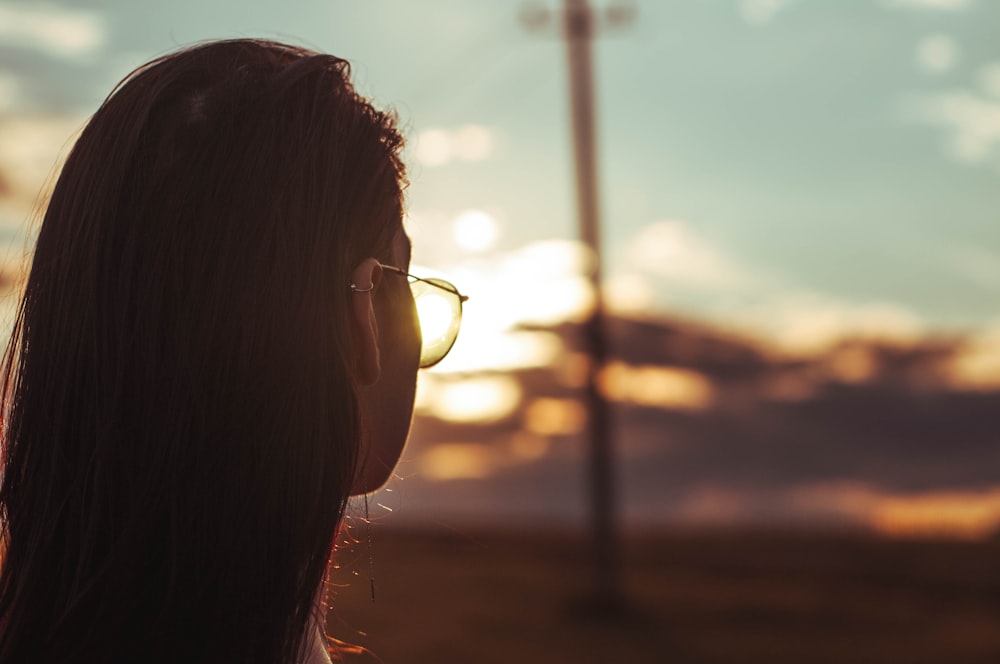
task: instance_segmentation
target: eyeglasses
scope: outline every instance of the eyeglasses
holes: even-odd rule
[[[415,303],[422,336],[420,368],[426,368],[436,365],[448,354],[457,339],[462,317],[462,305],[469,297],[461,294],[455,286],[446,280],[435,278],[423,278],[412,275],[399,268],[388,265],[380,265],[384,270],[407,278]],[[356,292],[365,292],[370,289],[360,289],[351,283],[352,290]]]

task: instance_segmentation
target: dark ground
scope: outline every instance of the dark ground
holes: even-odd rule
[[[616,618],[592,614],[583,602],[591,573],[585,537],[568,533],[469,530],[405,531],[376,528],[374,535],[376,602],[370,598],[367,545],[364,541],[340,551],[341,568],[331,581],[348,585],[336,589],[328,625],[333,636],[368,648],[385,663],[635,662],[720,663],[844,662],[984,664],[1000,662],[1000,538],[982,542],[887,540],[859,533],[823,534],[750,532],[685,532],[627,537],[623,543],[623,573],[629,608]],[[347,661],[379,661],[369,657],[347,657]]]

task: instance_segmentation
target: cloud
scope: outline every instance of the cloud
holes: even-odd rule
[[[984,65],[980,70],[977,77],[979,86],[984,95],[994,98],[1000,98],[1000,62],[995,62]]]
[[[947,369],[949,382],[954,389],[984,391],[1000,390],[1000,317],[980,329],[977,333],[970,337],[952,359]]]
[[[1000,100],[984,98],[966,89],[924,97],[909,105],[907,109],[909,115],[922,122],[941,126],[950,132],[949,151],[958,160],[971,163],[979,163],[1000,156]]]
[[[108,42],[108,31],[106,23],[102,16],[95,12],[76,9],[71,9],[45,4],[33,6],[7,3],[0,3],[0,42],[42,51],[56,57],[71,59],[92,54],[103,48]]]
[[[645,276],[633,273],[618,273],[605,280],[602,286],[602,293],[608,309],[617,313],[629,313],[636,314],[646,312],[655,306],[656,293],[651,279]]]
[[[891,8],[921,10],[930,10],[953,11],[968,9],[974,4],[974,0],[884,0],[883,5]]]
[[[813,292],[777,293],[764,297],[759,304],[729,311],[730,322],[761,335],[784,351],[799,354],[812,354],[822,352],[846,339],[861,339],[907,345],[916,342],[923,333],[923,325],[918,316],[899,304],[884,301],[850,302],[834,296]]]
[[[921,318],[899,303],[880,300],[850,300],[828,293],[803,289],[798,280],[742,263],[691,230],[691,224],[676,219],[646,224],[613,253],[602,289],[609,312],[646,317],[668,309],[719,325],[788,354],[799,356],[819,354],[846,340],[868,340],[908,346],[925,334]],[[527,328],[583,321],[592,309],[595,297],[587,276],[593,267],[593,256],[581,242],[555,239],[530,243],[515,250],[462,258],[447,269],[447,276],[469,295],[462,330],[453,352],[434,370],[445,374],[550,367],[567,361],[567,348],[549,333]],[[414,265],[413,272],[433,276],[433,272]],[[856,362],[844,370],[855,376],[860,366]]]
[[[53,184],[59,161],[67,154],[75,133],[82,127],[82,119],[64,116],[0,116],[0,297],[0,318],[4,335],[8,334],[17,298],[8,297],[11,287],[17,283],[30,262],[30,253],[25,253],[25,235],[31,232],[31,224],[27,223],[48,194],[46,186]],[[0,88],[4,81],[0,77]]]
[[[988,251],[979,247],[964,246],[954,248],[946,252],[944,256],[945,265],[957,274],[982,287],[989,289],[1000,290],[1000,254]]]
[[[951,358],[957,341],[924,340],[911,347],[859,342],[837,347],[832,354],[790,359],[728,334],[729,327],[712,329],[678,320],[611,320],[617,358],[601,380],[614,400],[618,473],[627,489],[622,505],[625,518],[644,522],[849,524],[866,525],[889,535],[942,534],[976,537],[996,531],[1000,518],[996,472],[1000,459],[994,423],[998,391],[984,393],[932,379]],[[520,403],[510,412],[508,390],[499,384],[474,382],[464,395],[467,376],[420,374],[432,389],[422,396],[409,450],[415,471],[408,490],[408,508],[451,514],[456,509],[475,518],[575,518],[584,503],[577,490],[587,412],[576,380],[566,380],[563,369],[576,362],[559,361],[548,370],[529,369],[505,374],[518,382]],[[483,478],[464,486],[462,505],[455,505],[453,493],[433,488],[437,479]],[[579,346],[579,327],[559,326],[567,347]],[[444,385],[455,400],[438,413],[438,385]],[[450,407],[459,411],[455,422],[430,414],[445,415]],[[443,443],[447,445],[425,458],[424,453]]]
[[[471,299],[466,303],[461,332],[454,348],[444,360],[431,371],[437,373],[465,373],[548,366],[558,362],[564,349],[561,339],[547,332],[523,329],[527,326],[550,325],[582,320],[593,308],[595,297],[587,276],[592,268],[592,255],[579,241],[550,239],[533,242],[511,251],[483,254],[473,257],[458,253],[459,261],[450,264],[437,263],[448,270],[444,277],[454,282]],[[421,276],[437,276],[434,271],[416,264],[410,270]],[[418,245],[414,256],[422,260]],[[450,260],[455,260],[457,252],[451,252]]]
[[[455,161],[476,162],[485,160],[493,155],[496,145],[496,134],[494,130],[485,126],[474,124],[468,124],[453,130],[442,128],[429,128],[420,132],[415,140],[413,149],[415,159],[425,166],[432,167],[444,166]]]
[[[979,491],[931,491],[914,494],[899,494],[882,491],[867,485],[849,482],[816,485],[791,492],[790,500],[805,512],[825,510],[829,512],[838,513],[847,519],[867,524],[884,535],[903,537],[947,536],[974,539],[987,537],[1000,526],[1000,487]]]
[[[0,72],[0,113],[8,112],[17,108],[24,96],[23,89],[20,78],[8,72]]]
[[[666,220],[643,226],[626,244],[603,287],[611,310],[623,313],[647,313],[659,303],[676,311],[686,311],[713,322],[755,336],[787,352],[798,354],[820,352],[847,339],[857,338],[909,343],[922,334],[923,325],[919,317],[897,302],[873,300],[848,300],[833,294],[803,289],[795,279],[741,261],[695,232],[691,223],[679,220]]]
[[[739,4],[739,11],[746,22],[755,25],[762,25],[768,23],[781,11],[791,4],[793,0],[741,0]]]
[[[83,122],[82,118],[65,116],[7,116],[0,118],[0,178],[3,182],[0,192],[0,224],[20,223],[30,215],[44,187],[60,161],[66,154]]]
[[[733,259],[696,234],[688,222],[677,220],[663,220],[644,226],[634,235],[625,248],[625,264],[636,270],[648,273],[672,284],[677,283],[685,286],[715,289],[728,289],[746,286],[754,278]]]
[[[600,378],[600,386],[606,397],[614,401],[636,404],[649,407],[684,410],[704,410],[710,406],[713,398],[713,391],[711,381],[701,373],[689,369],[651,365],[641,366],[633,366],[617,361],[613,361],[603,368]]]
[[[916,62],[920,70],[928,74],[941,74],[953,69],[959,58],[959,46],[957,40],[947,35],[937,34],[928,36],[921,40],[917,47],[915,55]]]

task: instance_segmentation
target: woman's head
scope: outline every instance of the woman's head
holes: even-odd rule
[[[401,226],[403,173],[395,124],[352,90],[346,61],[273,42],[240,40],[205,44],[158,59],[128,76],[96,113],[68,157],[46,212],[6,365],[4,454],[7,465],[0,496],[7,528],[7,552],[0,584],[0,661],[100,661],[115,639],[120,652],[128,652],[129,639],[145,661],[160,661],[148,639],[186,639],[163,645],[163,661],[281,661],[298,643],[346,501],[352,491],[376,489],[391,470],[408,428],[420,342],[407,281],[388,278],[379,264],[407,268],[409,245]],[[30,650],[29,635],[49,634],[44,651]],[[376,290],[358,293],[348,286],[368,279]],[[364,444],[365,418],[373,421],[373,445]]]

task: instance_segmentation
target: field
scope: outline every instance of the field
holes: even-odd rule
[[[376,602],[370,598],[367,542],[360,542],[340,552],[337,575],[328,626],[333,637],[368,648],[373,654],[346,657],[348,662],[425,663],[599,662],[754,663],[850,662],[993,664],[1000,661],[1000,539],[982,542],[887,540],[856,533],[822,534],[763,532],[676,532],[627,537],[623,541],[623,580],[627,601],[621,610],[609,613],[595,610],[588,601],[591,573],[586,537],[572,533],[460,530],[407,531],[376,528],[374,535]]]

